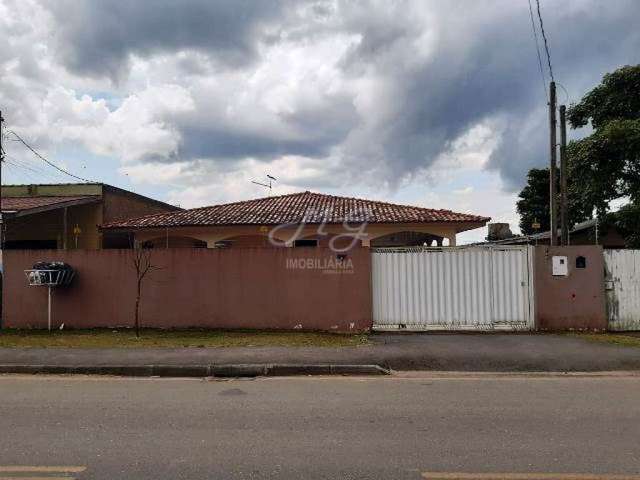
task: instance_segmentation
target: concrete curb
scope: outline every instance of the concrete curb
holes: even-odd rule
[[[392,371],[376,365],[290,364],[231,364],[209,365],[82,365],[73,366],[51,365],[10,365],[0,365],[0,374],[56,374],[105,375],[143,377],[217,377],[222,378],[239,377],[314,375],[389,375]]]

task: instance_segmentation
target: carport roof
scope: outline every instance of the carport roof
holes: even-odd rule
[[[100,201],[101,196],[97,195],[81,195],[79,196],[25,196],[7,197],[3,196],[1,199],[1,209],[3,214],[13,214],[17,216],[21,216],[61,208],[90,203]]]
[[[469,223],[483,225],[491,218],[447,210],[395,204],[385,202],[323,194],[306,191],[298,193],[263,198],[180,211],[157,214],[102,225],[102,229],[134,229],[200,226],[257,225],[344,223]]]

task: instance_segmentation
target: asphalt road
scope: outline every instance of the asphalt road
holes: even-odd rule
[[[0,376],[0,479],[17,477],[50,478],[66,475],[80,479],[252,479],[257,478],[329,479],[421,479],[423,472],[449,472],[449,476],[426,478],[457,478],[454,473],[510,472],[523,473],[640,474],[640,376],[583,377],[493,376],[444,376],[417,374],[409,378],[274,378],[220,381],[189,379]]]

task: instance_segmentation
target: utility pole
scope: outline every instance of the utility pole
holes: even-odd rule
[[[557,246],[557,207],[556,184],[557,152],[557,129],[556,106],[556,86],[553,80],[550,84],[549,114],[550,132],[550,246]]]
[[[0,251],[2,251],[4,244],[4,219],[2,213],[2,197],[1,193],[2,177],[2,165],[4,162],[4,151],[2,145],[2,138],[3,130],[2,130],[4,119],[2,116],[2,112],[0,109]]]
[[[561,233],[561,245],[566,247],[569,243],[568,207],[567,173],[566,136],[566,106],[562,104],[559,108],[560,124],[560,211]]]
[[[0,109],[0,160],[4,161],[4,152],[2,148],[2,126],[4,119],[2,116],[2,112]],[[1,180],[1,175],[0,178]]]
[[[4,119],[2,116],[2,112],[0,109],[0,184],[1,186],[2,176],[2,164],[4,161],[4,151],[2,147],[2,130]]]

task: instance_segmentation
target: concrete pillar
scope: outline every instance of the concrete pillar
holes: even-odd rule
[[[449,241],[449,246],[451,247],[456,246],[456,233],[447,236],[447,237]]]

